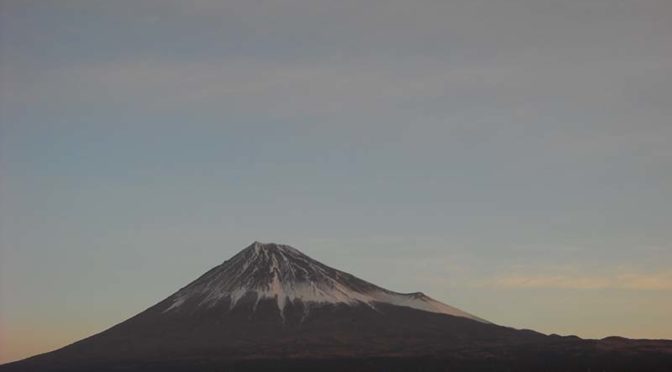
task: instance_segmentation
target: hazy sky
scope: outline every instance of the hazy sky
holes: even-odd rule
[[[672,339],[672,2],[668,0],[490,0],[434,1],[360,0],[56,1],[0,0],[0,363],[57,348],[113,325],[157,302],[255,240],[288,243],[317,259],[394,291],[419,291],[496,323],[582,337],[626,336]]]

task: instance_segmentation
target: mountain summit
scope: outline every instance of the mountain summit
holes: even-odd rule
[[[211,270],[201,277],[169,298],[172,302],[165,312],[183,311],[183,307],[193,311],[201,307],[211,307],[224,304],[231,309],[241,301],[245,302],[254,301],[253,312],[261,300],[274,300],[282,319],[287,303],[300,303],[305,310],[326,304],[365,305],[375,309],[377,304],[389,304],[483,321],[481,319],[455,308],[432,299],[419,292],[406,294],[394,292],[377,286],[344,272],[320,263],[288,245],[255,242],[229,260]]]
[[[227,261],[215,267],[169,297],[134,316],[102,332],[57,350],[20,361],[0,366],[0,372],[42,371],[46,372],[125,371],[129,372],[226,371],[382,371],[558,371],[672,371],[672,342],[609,338],[601,340],[583,340],[577,337],[548,336],[529,330],[519,330],[490,323],[460,310],[432,299],[419,292],[407,294],[393,292],[321,263],[286,245],[254,242]]]

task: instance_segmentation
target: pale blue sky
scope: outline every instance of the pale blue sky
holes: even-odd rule
[[[55,348],[119,322],[158,301],[255,240],[285,242],[326,263],[393,290],[420,291],[496,323],[584,337],[623,336],[672,338],[672,145],[672,3],[666,0],[346,1],[21,1],[1,0],[0,5],[0,348],[0,362]]]

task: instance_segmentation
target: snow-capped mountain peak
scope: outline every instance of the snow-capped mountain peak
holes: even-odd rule
[[[419,292],[404,294],[387,290],[349,274],[325,265],[307,256],[291,246],[273,243],[254,242],[227,261],[209,271],[195,281],[180,290],[168,299],[172,302],[165,312],[178,311],[187,303],[193,304],[198,307],[211,307],[223,302],[228,303],[231,310],[242,298],[250,298],[257,303],[261,300],[268,299],[275,300],[282,315],[287,304],[298,302],[307,307],[329,304],[364,305],[375,308],[376,304],[382,303],[413,308],[426,311],[464,317],[481,321],[483,320],[450,306],[437,301]]]

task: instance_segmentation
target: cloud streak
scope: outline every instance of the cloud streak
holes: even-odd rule
[[[635,272],[594,275],[577,273],[573,274],[566,273],[562,274],[517,274],[500,276],[481,283],[478,286],[513,289],[529,288],[550,289],[573,289],[588,290],[611,289],[646,290],[672,290],[672,271],[661,271],[651,273]]]

